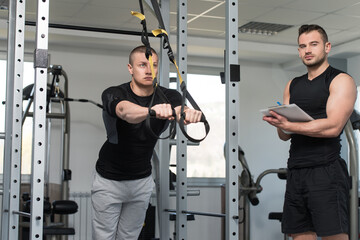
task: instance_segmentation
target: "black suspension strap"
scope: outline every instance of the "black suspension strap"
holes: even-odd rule
[[[142,28],[143,26],[141,40],[146,48],[145,56],[149,61],[152,74],[153,82],[153,94],[150,102],[148,108],[149,112],[145,121],[145,123],[150,134],[154,137],[160,139],[166,139],[173,135],[176,130],[176,114],[174,108],[173,111],[174,120],[170,121],[170,132],[168,136],[160,138],[158,135],[153,132],[151,125],[151,118],[156,118],[156,112],[151,109],[154,103],[154,100],[156,95],[160,98],[162,102],[169,103],[169,101],[163,92],[159,87],[157,81],[156,75],[153,66],[153,62],[151,48],[146,25],[146,21],[143,7],[142,0],[139,0],[140,9],[141,13],[133,11],[130,11],[132,15],[137,17],[141,20]]]
[[[198,105],[187,90],[186,84],[183,80],[178,67],[172,50],[170,44],[168,35],[165,29],[165,27],[157,0],[151,0],[152,5],[160,27],[160,29],[153,30],[152,32],[155,36],[159,36],[163,37],[163,48],[167,50],[167,54],[169,58],[170,62],[172,62],[176,68],[178,76],[180,83],[180,88],[182,92],[183,97],[180,116],[179,125],[181,130],[186,138],[193,142],[200,142],[206,138],[210,130],[210,126],[204,114]],[[199,139],[196,139],[188,135],[185,129],[184,122],[185,118],[185,114],[184,110],[185,104],[186,98],[194,109],[202,112],[201,120],[204,124],[205,132],[206,133],[204,137]]]

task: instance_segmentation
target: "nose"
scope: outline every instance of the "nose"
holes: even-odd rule
[[[311,47],[310,46],[306,46],[305,51],[305,53],[311,53]]]
[[[146,72],[147,74],[151,74],[152,73],[150,63],[149,63],[147,64],[146,65]]]

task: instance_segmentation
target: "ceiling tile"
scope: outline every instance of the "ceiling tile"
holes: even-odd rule
[[[216,38],[220,37],[224,37],[224,33],[226,33],[222,30],[214,31],[216,30],[209,30],[203,29],[189,28],[188,31],[188,35],[202,37],[212,37]]]
[[[49,4],[51,14],[49,14],[51,19],[55,19],[58,17],[63,17],[67,18],[68,17],[76,17],[76,15],[84,6],[84,4],[76,2],[66,2],[52,1],[50,5]]]
[[[347,42],[355,40],[360,38],[360,35],[359,31],[353,32],[355,31],[339,31],[333,34],[329,34],[329,40],[332,44],[334,46],[340,45]]]
[[[294,25],[303,23],[313,19],[316,19],[322,16],[324,14],[312,12],[296,10],[280,8],[271,11],[253,20],[255,20],[255,21],[272,23],[285,24]]]
[[[224,5],[224,3],[222,2],[216,2],[208,1],[196,0],[194,1],[188,1],[188,5],[187,10],[189,14],[200,14],[206,11],[211,8],[216,7],[214,6],[221,4],[219,5]]]
[[[354,4],[358,2],[358,0],[341,0],[343,1],[335,0],[327,0],[325,5],[323,1],[305,0],[297,0],[284,6],[285,8],[289,8],[299,10],[311,11],[316,12],[320,12],[324,13],[333,12],[353,5]]]
[[[311,21],[311,23],[314,23],[319,25],[325,28],[334,29],[344,30],[360,25],[360,18],[348,16],[343,16],[335,14],[327,14],[315,20]]]
[[[348,7],[347,7],[335,12],[335,14],[342,15],[347,16],[345,15],[352,16],[360,17],[360,3],[357,4],[353,5],[352,5]]]
[[[217,19],[206,17],[200,17],[195,20],[191,22],[188,24],[188,28],[208,29],[211,30],[220,31],[224,31],[225,29],[225,19]]]
[[[241,4],[252,4],[262,6],[273,7],[277,7],[285,5],[294,1],[296,0],[265,0],[267,1],[261,0],[238,0],[238,3]]]
[[[261,6],[252,4],[244,3],[239,3],[238,8],[238,13],[239,19],[245,20],[249,21],[270,11],[270,10],[274,9],[274,7],[266,6]],[[226,13],[225,12],[225,5],[222,5],[217,8],[211,11],[206,14],[208,16],[220,16],[224,18],[225,18]]]

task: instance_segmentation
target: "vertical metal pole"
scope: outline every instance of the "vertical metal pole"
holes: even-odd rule
[[[187,210],[187,140],[177,125],[177,137],[176,141],[177,145],[177,177],[176,192],[177,190],[176,199],[176,240],[182,240],[187,239],[187,215],[182,213],[182,212]],[[177,39],[177,61],[180,73],[185,84],[187,80],[187,0],[178,0],[178,4]],[[178,75],[178,85],[177,87],[180,92],[180,81]]]
[[[44,185],[44,176],[46,156],[46,106],[47,84],[48,50],[48,32],[49,0],[38,0],[37,15],[36,42],[36,47],[34,55],[35,80],[34,97],[33,137],[32,160],[31,191],[31,207],[30,230],[30,239],[42,239],[43,235],[43,219]]]
[[[359,229],[358,224],[358,178],[359,174],[358,165],[357,151],[352,125],[349,119],[345,127],[345,132],[347,139],[349,147],[349,163],[350,167],[349,168],[350,176],[352,180],[352,187],[350,191],[350,233],[349,240],[358,240]]]
[[[226,0],[226,49],[225,70],[226,92],[226,155],[226,217],[225,221],[226,229],[226,240],[234,239],[239,240],[238,227],[238,177],[239,173],[238,152],[238,111],[239,107],[238,94],[239,94],[238,83],[240,79],[239,73],[238,60],[238,1],[232,0]]]
[[[66,114],[65,115],[65,119],[61,121],[63,125],[62,148],[63,152],[62,153],[62,168],[63,172],[62,187],[62,199],[64,200],[68,200],[69,198],[69,180],[64,180],[64,170],[67,170],[71,168],[69,167],[70,159],[70,110],[68,101],[66,101],[62,103],[62,113]],[[68,79],[67,75],[63,69],[62,73],[64,77],[64,97],[67,98],[68,96]],[[62,220],[67,221],[68,217],[69,216],[63,216]]]
[[[23,69],[24,47],[25,4],[25,1],[14,1],[9,1],[9,18],[8,41],[7,81],[6,104],[6,124],[5,147],[4,170],[4,188],[2,226],[2,239],[18,239],[19,215],[12,213],[19,211],[20,188],[21,174],[21,150],[22,128],[22,119]]]
[[[159,160],[160,169],[159,173],[160,183],[158,183],[160,186],[160,196],[156,196],[161,199],[159,199],[160,206],[158,206],[159,210],[159,219],[160,239],[170,239],[170,230],[169,213],[164,210],[169,209],[169,175],[170,153],[170,146],[169,139],[159,140]],[[170,65],[167,53],[162,47],[162,41],[160,44],[160,52],[159,56],[161,60],[160,73],[160,77],[161,85],[165,87],[169,87],[169,79]],[[161,10],[164,23],[166,28],[169,29],[169,15],[170,11],[169,0],[161,0]],[[163,134],[163,136],[168,136],[169,132],[168,128]]]
[[[62,126],[62,134],[63,132],[62,139],[62,143],[61,145],[63,150],[61,155],[62,165],[62,177],[61,181],[62,185],[62,190],[61,192],[63,201],[64,200],[68,200],[69,198],[69,179],[65,179],[65,171],[70,169],[69,165],[70,161],[70,109],[68,101],[64,101],[66,102],[62,102],[62,111],[65,115],[65,119],[61,120]],[[64,97],[68,98],[68,79],[67,75],[65,71],[61,71],[64,77]],[[60,219],[61,219],[61,223],[62,221],[66,227],[67,226],[69,221],[69,216],[67,215],[62,215]],[[66,236],[62,236],[60,239],[65,240],[69,238]]]

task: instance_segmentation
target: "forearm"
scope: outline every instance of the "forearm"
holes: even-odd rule
[[[116,115],[123,120],[129,123],[136,124],[141,122],[145,120],[148,114],[148,109],[147,107],[143,107],[128,101],[122,101],[117,104],[116,109]]]
[[[287,122],[285,126],[282,127],[283,130],[295,133],[312,137],[325,138],[335,137],[339,135],[341,132],[344,126],[344,124],[340,123],[336,123],[332,122],[327,119],[318,119],[313,121],[305,122]]]
[[[282,130],[279,128],[277,128],[278,135],[281,140],[286,141],[290,139],[291,137],[291,135],[289,134],[284,133],[283,130]]]

